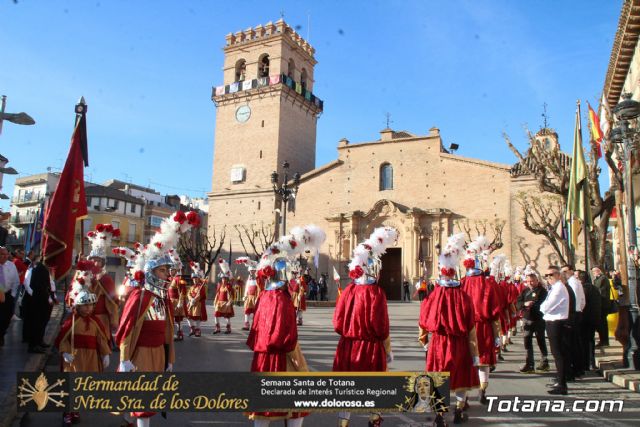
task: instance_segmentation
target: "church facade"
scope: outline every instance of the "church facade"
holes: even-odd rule
[[[233,257],[245,255],[236,226],[253,227],[254,231],[273,229],[279,232],[284,210],[280,198],[274,194],[270,176],[274,170],[281,176],[300,171],[299,189],[286,219],[287,227],[314,223],[326,231],[328,237],[313,272],[331,275],[334,267],[346,281],[346,269],[353,249],[378,226],[390,225],[399,231],[397,246],[388,250],[383,259],[382,283],[390,299],[400,299],[402,279],[414,282],[419,276],[437,277],[437,257],[449,234],[466,230],[472,237],[483,230],[511,260],[514,266],[530,263],[541,269],[555,259],[544,239],[524,229],[521,210],[515,199],[516,193],[537,191],[535,182],[508,165],[458,156],[444,149],[439,129],[434,127],[423,135],[386,128],[369,141],[353,143],[345,139],[338,142],[338,159],[315,168],[316,126],[325,104],[313,91],[314,49],[283,20],[226,36],[223,84],[213,89],[212,99],[217,107],[212,190],[209,194],[209,225],[211,234],[226,226],[226,248],[232,247]],[[290,165],[287,171],[282,167],[285,161]]]

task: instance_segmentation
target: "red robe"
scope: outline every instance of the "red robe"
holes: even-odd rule
[[[298,335],[296,321],[296,314],[289,293],[285,288],[275,290],[260,292],[260,302],[257,307],[247,341],[247,345],[254,353],[250,372],[282,372],[287,371],[287,354],[295,350],[298,340]],[[249,418],[268,418],[272,419],[297,418],[307,415],[293,412],[285,413],[268,412],[264,413],[251,413]]]
[[[519,290],[518,286],[509,280],[506,280],[508,291],[508,298],[510,306],[511,312],[510,311],[509,325],[510,329],[515,328],[517,323],[518,318],[517,313],[515,309],[515,304],[517,303],[517,299],[519,294]]]
[[[54,343],[54,346],[59,349],[60,353],[71,353],[74,357],[74,361],[70,364],[66,363],[61,357],[61,371],[66,372],[103,372],[102,358],[106,355],[111,354],[111,349],[109,343],[110,337],[106,330],[98,318],[92,314],[88,316],[81,316],[73,312],[65,321],[62,326]]]
[[[191,320],[197,320],[206,321],[208,320],[206,308],[206,286],[203,280],[203,283],[197,284],[192,285],[188,292],[189,298],[196,300],[195,306],[189,306],[187,310],[187,317]]]
[[[180,322],[187,316],[187,292],[186,281],[179,276],[177,276],[172,278],[171,283],[168,289],[168,295],[171,302],[175,321]]]
[[[255,284],[249,284],[246,288],[246,292],[244,296],[245,301],[244,302],[244,314],[247,315],[254,314],[256,306],[259,293],[259,286],[256,281]]]
[[[504,335],[506,334],[508,327],[508,317],[506,312],[508,308],[508,292],[506,288],[502,286],[496,281],[494,276],[489,276],[485,278],[487,284],[491,285],[497,289],[498,298],[500,310],[500,326],[501,334]]]
[[[496,366],[495,340],[493,324],[500,316],[500,309],[498,289],[486,282],[485,277],[481,274],[476,276],[467,276],[463,278],[461,288],[471,298],[473,305],[475,317],[474,319],[478,344],[478,349],[480,361],[480,365],[491,366]]]
[[[333,319],[334,329],[340,336],[333,363],[333,371],[387,371],[385,342],[389,337],[389,322],[386,296],[384,290],[376,284],[370,285],[361,285],[351,284],[344,289],[341,297],[336,306]]]
[[[513,287],[504,279],[499,282],[499,287],[502,294],[504,307],[501,313],[501,330],[503,335],[506,335],[510,328],[513,311],[512,310],[512,305],[511,301],[512,293],[510,287]]]
[[[120,361],[130,360],[137,367],[139,372],[164,372],[167,364],[175,362],[175,354],[173,336],[173,317],[171,303],[167,297],[164,301],[167,312],[165,320],[149,320],[148,317],[153,301],[157,296],[146,290],[143,292],[141,288],[134,288],[130,294],[124,307],[120,324],[115,336],[116,342],[120,349]],[[145,418],[153,416],[155,412],[132,412],[132,416]]]
[[[91,284],[91,291],[96,295],[97,299],[96,305],[93,314],[99,318],[111,337],[111,332],[117,328],[119,323],[119,307],[114,280],[108,274],[104,273],[99,280],[92,279]]]
[[[296,279],[291,279],[289,283],[289,291],[291,295],[293,302],[294,307],[302,311],[306,311],[306,291],[307,289],[306,284],[303,278],[298,278]]]
[[[437,286],[429,297],[421,303],[419,326],[432,334],[426,360],[426,371],[441,372],[450,372],[450,391],[467,390],[479,387],[478,368],[474,367],[470,348],[469,335],[474,328],[474,312],[472,299],[459,287],[451,287]]]
[[[229,318],[234,317],[234,310],[233,306],[234,296],[234,291],[232,285],[228,282],[225,286],[222,282],[218,284],[213,304],[214,308],[214,317],[220,317]]]

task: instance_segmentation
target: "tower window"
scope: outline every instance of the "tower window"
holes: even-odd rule
[[[287,76],[295,80],[294,77],[295,67],[295,63],[292,57],[288,62],[288,69]]]
[[[240,59],[242,60],[237,61],[235,68],[235,80],[236,82],[240,81],[244,81],[246,76],[246,62],[244,59]]]
[[[260,150],[259,154],[259,158],[262,159],[262,150]]]
[[[393,190],[393,169],[390,163],[383,163],[380,167],[380,188],[379,186],[380,191],[387,190]]]
[[[307,88],[307,72],[305,68],[302,68],[301,73],[300,81],[301,81],[302,88],[306,90]]]
[[[270,65],[269,55],[265,54],[263,55],[262,55],[259,61],[258,74],[258,78],[267,77],[269,76],[269,63]]]

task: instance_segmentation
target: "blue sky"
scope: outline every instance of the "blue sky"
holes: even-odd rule
[[[282,12],[287,21],[316,47],[315,93],[325,101],[324,113],[318,121],[317,166],[337,158],[336,144],[343,136],[353,142],[377,139],[389,111],[394,129],[425,135],[432,126],[440,128],[445,144],[459,143],[459,155],[506,163],[516,161],[502,140],[501,131],[507,131],[519,148],[525,149],[524,124],[536,131],[542,124],[542,106],[546,101],[550,126],[558,131],[563,149],[570,152],[576,98],[596,104],[601,94],[622,1],[461,1],[221,1],[17,0],[1,0],[0,5],[0,94],[8,95],[7,112],[27,111],[38,123],[34,126],[18,126],[6,122],[0,140],[0,151],[22,175],[45,172],[48,166],[59,171],[67,154],[74,118],[73,107],[81,95],[87,99],[90,161],[85,178],[97,183],[113,178],[151,186],[162,192],[204,196],[211,186],[215,107],[210,99],[211,87],[221,83],[225,34],[279,19]],[[12,195],[14,177],[5,176],[2,192]],[[0,207],[8,211],[9,201],[2,201]]]

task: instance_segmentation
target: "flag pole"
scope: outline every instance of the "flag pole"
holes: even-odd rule
[[[588,196],[588,189],[589,191],[588,182],[588,176],[581,182],[582,188],[583,204],[582,208],[583,212],[583,218],[582,225],[584,237],[584,244],[585,246],[584,251],[585,261],[584,259],[585,271],[587,272],[589,271],[588,264],[588,221],[586,217],[589,213],[591,209],[588,209],[587,203],[589,203]],[[581,112],[581,104],[579,98],[577,101],[577,107],[578,127],[577,131],[579,135],[580,146],[580,150],[584,149],[582,145],[582,136],[581,119],[582,121]]]
[[[585,247],[584,249],[585,255],[585,259],[584,263],[585,267],[585,272],[589,273],[589,267],[588,248],[589,244],[588,231],[588,222],[586,216],[583,222],[584,243]],[[583,195],[584,193],[583,202],[583,211],[587,216],[590,212],[590,208],[589,211],[587,204],[590,203],[588,196],[589,185],[588,180],[584,180],[582,186],[583,184]]]
[[[74,128],[78,126],[78,124],[82,118],[86,115],[87,107],[84,97],[81,97],[78,103],[74,108],[76,114]],[[85,243],[84,239],[85,233],[85,228],[84,230],[85,224],[84,219],[80,219],[80,243],[81,249],[80,254],[84,256],[85,250]]]

